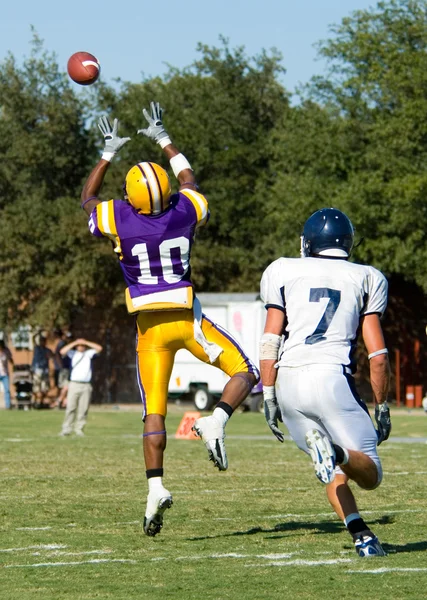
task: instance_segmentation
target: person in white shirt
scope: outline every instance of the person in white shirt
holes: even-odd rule
[[[83,436],[92,394],[92,359],[103,351],[102,345],[80,338],[63,347],[60,351],[61,356],[70,358],[70,372],[67,399],[66,411],[62,427],[61,436],[66,436],[71,434],[74,426],[75,435],[79,436]]]
[[[326,208],[316,212],[305,223],[301,240],[301,258],[280,258],[269,265],[261,279],[261,297],[267,307],[267,319],[260,347],[261,378],[263,385],[265,415],[269,426],[279,441],[283,442],[284,437],[277,420],[283,421],[299,448],[311,456],[317,477],[325,484],[328,500],[353,537],[356,551],[360,557],[383,556],[385,552],[378,540],[361,517],[348,482],[352,480],[363,489],[373,489],[381,483],[382,469],[376,446],[389,437],[391,424],[387,398],[389,383],[389,364],[380,319],[386,309],[388,284],[382,273],[372,267],[348,262],[354,241],[354,228],[348,217],[338,209]],[[370,378],[375,404],[376,431],[366,406],[357,393],[354,383],[354,354],[359,330],[362,335],[370,363]]]

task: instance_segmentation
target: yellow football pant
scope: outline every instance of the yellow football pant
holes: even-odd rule
[[[193,327],[194,319],[193,310],[185,309],[176,311],[140,312],[137,317],[137,377],[144,409],[144,416],[151,414],[158,414],[166,416],[167,410],[168,387],[174,361],[175,353],[180,349],[186,349],[203,362],[210,363],[202,347],[195,341]],[[245,354],[234,339],[224,330],[203,315],[201,327],[206,339],[219,345],[224,350],[212,365],[226,373],[230,377],[239,372],[250,372],[258,376],[257,368]]]

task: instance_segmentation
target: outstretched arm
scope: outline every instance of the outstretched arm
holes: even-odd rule
[[[169,135],[165,129],[162,120],[163,109],[160,107],[159,103],[151,102],[150,107],[150,114],[144,107],[143,114],[148,124],[147,129],[139,129],[136,133],[145,135],[160,145],[166,157],[169,161],[172,169],[182,189],[188,188],[193,189],[198,189],[193,171],[188,161],[172,142]]]
[[[370,380],[375,403],[375,418],[377,425],[378,446],[383,441],[387,440],[391,431],[391,422],[389,408],[387,402],[389,388],[390,372],[388,353],[385,343],[379,316],[378,314],[368,314],[363,318],[362,325],[362,334],[370,362]]]
[[[115,118],[112,126],[106,116],[99,118],[98,127],[103,135],[105,144],[102,156],[100,160],[90,174],[83,188],[81,196],[82,207],[89,216],[93,210],[101,201],[98,197],[99,192],[103,184],[104,178],[112,160],[116,154],[130,138],[122,138],[118,136],[118,128],[119,122]]]

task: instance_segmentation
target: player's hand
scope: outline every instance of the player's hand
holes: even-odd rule
[[[110,122],[106,116],[102,116],[98,122],[98,127],[102,134],[104,138],[105,143],[103,153],[111,154],[111,158],[122,148],[124,144],[128,142],[132,138],[128,137],[123,138],[118,136],[118,126],[119,124],[118,119],[114,119],[112,126]]]
[[[278,421],[282,421],[281,413],[280,408],[277,401],[274,390],[274,386],[266,386],[263,388],[264,404],[264,414],[268,425],[275,436],[280,442],[284,442],[284,436],[283,432],[279,429],[278,425]]]
[[[390,411],[388,405],[386,400],[383,404],[376,404],[375,409],[375,420],[377,424],[377,436],[378,440],[377,444],[380,445],[383,441],[387,440],[390,434],[392,426],[391,424]]]
[[[168,134],[165,130],[162,119],[163,110],[158,102],[150,102],[150,113],[144,108],[142,112],[148,124],[147,129],[138,129],[137,134],[142,134],[158,143],[163,147],[171,142]]]

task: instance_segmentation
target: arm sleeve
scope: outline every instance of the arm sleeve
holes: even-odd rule
[[[279,261],[275,261],[265,270],[262,276],[260,288],[260,293],[261,299],[264,303],[266,308],[276,308],[285,312],[284,287],[280,285],[281,280],[279,276],[280,266]]]
[[[208,203],[205,196],[194,190],[185,188],[187,189],[180,190],[180,195],[184,196],[190,201],[194,208],[196,212],[196,227],[200,227],[206,224],[209,218],[209,214]]]
[[[364,315],[375,313],[383,316],[387,306],[388,288],[388,284],[387,280],[381,272],[371,267],[368,277],[368,298],[364,309],[362,313]]]

